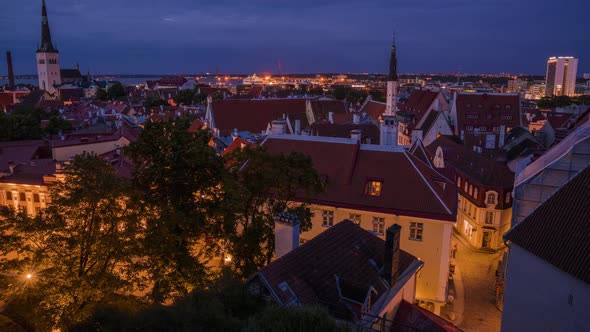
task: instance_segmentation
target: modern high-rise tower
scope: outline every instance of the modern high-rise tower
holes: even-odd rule
[[[380,120],[380,145],[398,145],[398,122],[396,118],[396,110],[397,112],[396,102],[399,86],[397,72],[397,61],[395,37],[394,35],[391,52],[389,73],[387,83],[386,109]]]
[[[562,96],[560,95],[574,96],[576,81],[578,59],[573,57],[564,56],[562,57],[550,57],[547,63],[546,82],[546,90],[545,92],[546,96]]]
[[[39,88],[53,94],[56,92],[55,86],[61,84],[61,76],[59,60],[59,53],[52,43],[46,7],[45,0],[42,0],[42,11],[41,40],[40,46],[36,52],[37,68],[39,84]]]

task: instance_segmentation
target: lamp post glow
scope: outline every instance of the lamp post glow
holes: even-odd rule
[[[30,273],[26,275],[26,277],[29,281],[32,277],[32,273],[31,275]]]

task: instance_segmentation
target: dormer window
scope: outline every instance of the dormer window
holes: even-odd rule
[[[371,180],[368,182],[367,189],[367,194],[371,196],[381,196],[383,182],[378,180]]]
[[[486,203],[492,205],[496,204],[496,193],[494,192],[488,192],[486,196]]]

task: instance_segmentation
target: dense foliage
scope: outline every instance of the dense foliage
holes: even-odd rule
[[[222,266],[241,281],[271,261],[274,250],[274,216],[280,212],[287,211],[300,216],[302,231],[311,228],[311,214],[305,201],[294,203],[295,199],[311,195],[322,190],[322,183],[310,160],[301,154],[273,155],[259,148],[242,149],[224,159],[210,146],[211,136],[207,130],[189,132],[190,121],[178,120],[174,122],[148,122],[137,141],[124,150],[124,155],[133,161],[134,169],[131,179],[120,178],[113,166],[96,155],[84,154],[74,159],[51,190],[52,203],[36,217],[10,208],[1,209],[0,222],[0,297],[17,316],[38,330],[69,327],[89,317],[97,307],[125,305],[127,312],[130,303],[157,305],[171,302],[194,291],[208,291],[218,277]],[[234,324],[222,317],[218,323]],[[167,308],[157,310],[167,316]],[[204,306],[198,310],[217,309]]]
[[[68,121],[62,118],[57,110],[47,112],[40,109],[19,108],[9,113],[0,112],[0,141],[26,140],[39,139],[43,138],[46,134],[56,134],[61,131],[64,132],[71,130],[72,126]],[[41,120],[48,120],[46,127],[41,128]]]
[[[205,291],[196,291],[179,300],[171,307],[156,306],[136,312],[131,312],[126,308],[119,308],[111,306],[99,308],[91,318],[69,330],[73,332],[87,332],[102,331],[106,332],[133,331],[188,331],[282,331],[286,332],[305,331],[350,331],[346,326],[338,326],[325,310],[315,307],[297,307],[284,309],[271,305],[260,299],[252,297],[240,285],[230,284],[221,287],[217,285]]]

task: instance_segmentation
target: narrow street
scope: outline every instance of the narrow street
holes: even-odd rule
[[[452,238],[453,244],[457,243],[455,282],[457,292],[453,310],[456,316],[454,323],[460,328],[467,332],[475,331],[480,332],[495,332],[500,331],[501,313],[495,306],[495,273],[498,262],[502,255],[501,252],[495,253],[490,253],[482,252],[471,249],[459,235],[454,233]]]

